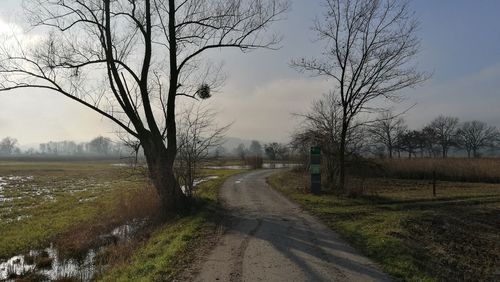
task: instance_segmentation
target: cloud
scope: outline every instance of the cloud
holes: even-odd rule
[[[409,101],[413,101],[417,103],[416,107],[408,113],[407,119],[412,126],[419,127],[441,114],[459,117],[462,120],[471,120],[476,119],[491,123],[496,126],[500,126],[500,118],[498,111],[500,104],[500,64],[496,64],[483,69],[479,72],[466,76],[444,81],[430,81],[423,87],[412,90],[406,91]]]
[[[297,113],[304,112],[308,110],[312,101],[318,98],[324,93],[328,92],[330,84],[326,80],[310,79],[278,79],[251,89],[240,89],[236,85],[232,84],[227,85],[219,95],[214,97],[213,105],[221,110],[219,117],[223,122],[235,121],[228,135],[249,139],[258,139],[264,141],[271,141],[275,140],[286,141],[297,125],[300,121],[292,116],[293,113]]]
[[[29,91],[13,91],[0,93],[0,138],[8,136],[16,138],[22,143],[29,143],[65,140],[85,141],[102,134],[109,136],[113,136],[112,132],[117,128],[111,122],[90,110],[56,93],[34,89]]]

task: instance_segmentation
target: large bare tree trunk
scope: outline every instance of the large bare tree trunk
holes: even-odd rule
[[[151,180],[157,191],[160,198],[162,215],[167,216],[174,213],[178,213],[186,210],[188,203],[187,198],[182,191],[173,171],[173,167],[175,159],[175,155],[169,154],[165,146],[161,137],[154,138],[153,136],[149,136],[142,141],[145,155]]]

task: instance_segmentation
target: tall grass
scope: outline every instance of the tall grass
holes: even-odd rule
[[[114,207],[104,206],[100,206],[98,213],[100,217],[94,220],[83,222],[74,226],[67,231],[57,235],[54,242],[60,253],[63,257],[79,257],[86,254],[89,249],[98,247],[101,245],[109,243],[116,243],[116,241],[108,242],[102,242],[102,235],[106,234],[117,227],[126,224],[131,223],[136,220],[147,220],[151,223],[157,223],[160,206],[159,198],[153,186],[146,184],[144,187],[140,188],[126,190],[116,196]],[[112,240],[117,238],[108,238]]]
[[[500,159],[496,158],[474,159],[453,158],[443,159],[415,158],[417,159],[387,159],[375,160],[380,165],[381,169],[373,172],[377,176],[383,176],[392,178],[411,179],[433,179],[434,171],[436,175],[436,179],[446,181],[477,182],[496,183],[500,183]]]

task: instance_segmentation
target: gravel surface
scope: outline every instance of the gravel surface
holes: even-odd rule
[[[266,184],[266,177],[274,172],[271,170],[259,170],[233,176],[226,181],[220,191],[220,198],[227,209],[228,219],[224,221],[226,231],[205,258],[199,261],[199,265],[193,268],[192,279],[196,281],[386,281],[392,280],[377,268],[375,264],[360,254],[339,238],[337,234],[330,230],[316,219],[305,212],[297,205],[291,202]]]

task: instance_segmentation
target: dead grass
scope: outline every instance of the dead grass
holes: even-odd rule
[[[374,174],[377,170],[372,170],[372,176],[384,176],[390,178],[413,179],[432,179],[435,170],[437,179],[448,181],[479,182],[496,183],[500,183],[500,158],[495,158],[473,159],[455,158],[441,159],[419,158],[412,159],[388,159],[376,160],[376,163],[381,164],[381,170]]]
[[[118,239],[109,234],[116,227],[138,220],[146,220],[152,225],[158,222],[158,218],[160,205],[159,198],[155,189],[151,185],[145,184],[144,188],[140,189],[134,189],[125,191],[117,196],[116,205],[110,209],[110,206],[100,206],[98,214],[102,215],[97,220],[87,221],[74,226],[68,231],[58,234],[55,239],[54,243],[62,257],[73,258],[77,258],[84,257],[89,249],[112,244],[116,245]],[[119,256],[127,256],[129,249],[134,247],[127,243],[121,245],[113,250],[108,253],[117,259],[117,252],[123,253]],[[107,236],[102,235],[108,234]]]

